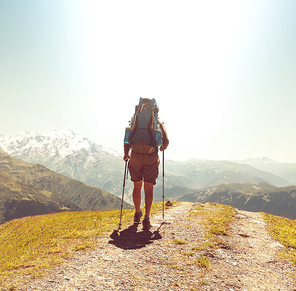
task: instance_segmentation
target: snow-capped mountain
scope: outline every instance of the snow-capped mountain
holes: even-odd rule
[[[51,159],[53,157],[58,157],[62,159],[79,151],[84,150],[90,153],[97,153],[101,155],[110,155],[108,154],[118,155],[117,151],[110,149],[106,149],[90,140],[86,137],[76,133],[70,129],[66,129],[60,132],[56,131],[40,135],[31,132],[27,130],[24,130],[17,134],[6,136],[0,135],[0,146],[2,150],[15,157],[31,162],[35,162],[40,159],[43,160]]]
[[[120,154],[114,150],[106,148],[101,145],[99,145],[82,135],[74,132],[70,129],[66,129],[60,132],[56,131],[44,134],[36,134],[29,131],[25,130],[17,134],[0,137],[0,149],[18,159],[33,163],[38,163],[54,171],[75,179],[82,181],[91,186],[98,187],[119,196],[121,195],[122,181],[122,175],[124,168],[124,163]]]
[[[102,145],[98,145],[86,137],[76,133],[70,129],[66,129],[60,132],[56,131],[44,134],[36,134],[26,130],[16,134],[0,138],[0,145],[1,149],[16,158],[33,163],[39,163],[55,171],[76,179],[86,182],[83,178],[85,170],[87,169],[88,175],[91,169],[102,162],[109,167],[105,168],[106,173],[113,165],[112,161],[117,160],[119,155],[115,150],[105,149]]]

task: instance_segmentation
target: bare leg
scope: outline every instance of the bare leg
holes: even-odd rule
[[[145,200],[145,215],[148,216],[150,215],[151,206],[153,201],[153,183],[145,182],[144,182]]]
[[[138,212],[140,211],[141,201],[141,193],[142,185],[142,181],[137,181],[139,182],[134,182],[133,196],[133,200],[135,208],[135,211]]]

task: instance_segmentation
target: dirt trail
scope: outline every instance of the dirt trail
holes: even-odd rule
[[[213,268],[209,275],[212,281],[219,282],[221,286],[229,287],[229,290],[295,290],[295,282],[289,273],[295,273],[295,267],[288,261],[280,258],[277,254],[284,249],[283,245],[271,238],[265,228],[266,223],[264,221],[261,214],[257,213],[238,210],[236,216],[236,221],[232,225],[230,232],[230,236],[224,239],[230,245],[230,249],[219,249],[214,252],[214,257],[212,261]]]
[[[289,262],[278,257],[277,253],[284,249],[282,245],[270,238],[265,229],[265,223],[259,213],[254,213],[238,210],[230,231],[230,237],[219,237],[227,243],[222,247],[208,250],[205,252],[201,250],[193,250],[203,238],[204,230],[199,221],[192,219],[189,213],[193,206],[193,203],[184,202],[173,206],[165,211],[165,220],[166,224],[162,224],[162,213],[155,214],[151,219],[153,226],[151,232],[143,232],[140,227],[132,226],[122,231],[119,239],[113,240],[106,236],[98,240],[98,247],[91,251],[80,252],[60,266],[49,272],[45,277],[38,279],[31,279],[28,283],[18,290],[156,290],[253,290],[295,290],[295,281],[289,273],[295,272],[294,266]],[[194,262],[202,256],[207,256],[210,260],[209,268],[201,268]]]

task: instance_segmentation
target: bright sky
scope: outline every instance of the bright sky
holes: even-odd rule
[[[144,1],[50,0],[10,1],[0,0],[0,133],[7,135],[17,133],[25,129],[39,134],[69,128],[107,147],[122,151],[124,131],[140,97],[156,98],[160,111],[160,120],[165,122],[171,143],[165,154],[167,158],[175,160],[200,159],[238,159],[268,157],[279,162],[296,162],[296,130],[296,0],[202,1]]]

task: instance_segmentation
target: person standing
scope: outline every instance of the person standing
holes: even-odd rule
[[[141,205],[141,191],[144,183],[145,203],[145,215],[142,222],[143,230],[149,230],[152,226],[149,219],[151,207],[153,200],[153,188],[159,173],[159,161],[158,150],[163,151],[168,147],[169,141],[164,124],[158,120],[158,108],[155,99],[140,98],[139,104],[136,108],[135,113],[131,121],[130,127],[126,129],[124,144],[124,161],[128,163],[128,168],[131,176],[131,180],[134,184],[133,191],[133,199],[135,210],[134,223],[140,223],[143,214],[140,207]],[[131,155],[129,153],[131,148]]]

